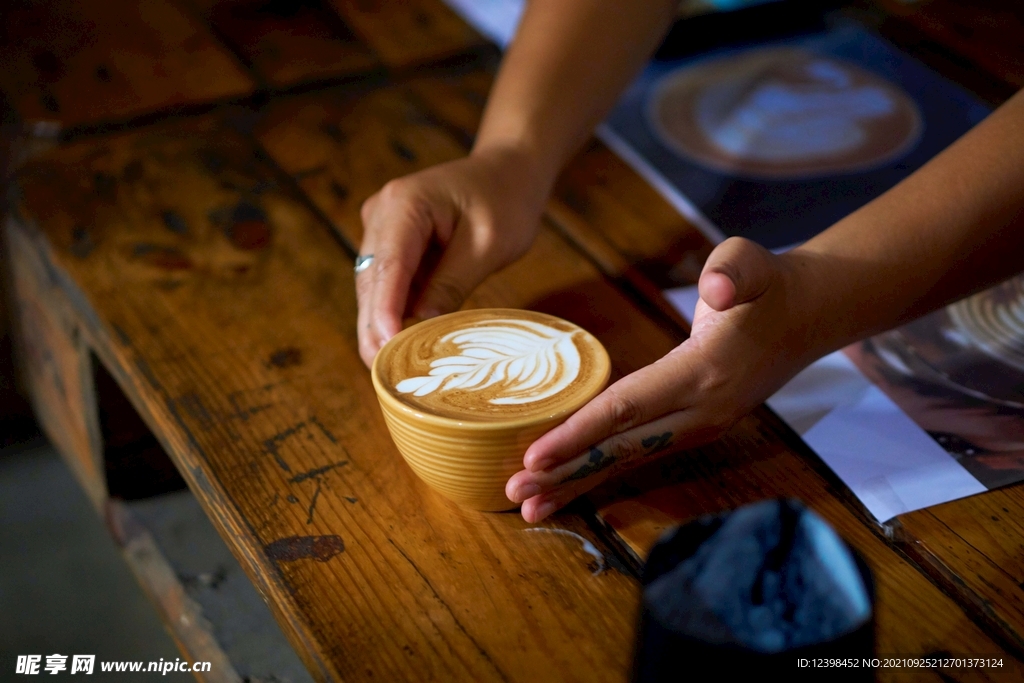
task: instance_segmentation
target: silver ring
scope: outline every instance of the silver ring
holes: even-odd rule
[[[374,259],[374,254],[364,255],[357,256],[355,260],[354,271],[357,275],[367,269],[372,263]]]

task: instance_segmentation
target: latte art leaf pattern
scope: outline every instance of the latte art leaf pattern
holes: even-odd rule
[[[497,396],[489,399],[491,404],[508,405],[531,403],[554,396],[572,384],[580,372],[581,360],[579,352],[572,338],[574,332],[565,332],[543,324],[525,320],[497,319],[452,332],[442,337],[440,342],[453,342],[460,351],[459,355],[438,358],[432,361],[429,375],[409,378],[397,383],[395,387],[398,392],[420,396],[456,389],[478,391],[494,387],[498,389]]]

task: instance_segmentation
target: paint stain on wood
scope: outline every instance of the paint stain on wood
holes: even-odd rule
[[[332,179],[329,186],[331,191],[339,201],[346,201],[349,196],[349,192],[348,188],[340,184],[335,180]]]
[[[224,157],[216,151],[208,149],[204,149],[197,152],[203,166],[211,173],[216,174],[223,169],[226,164]]]
[[[177,402],[187,414],[195,420],[201,430],[206,431],[215,426],[215,421],[212,415],[203,402],[201,398],[198,394],[193,392],[182,396]]]
[[[307,525],[312,524],[314,518],[317,502],[321,493],[322,485],[321,479],[317,478],[317,485],[307,510],[308,513],[306,523]]]
[[[268,191],[273,190],[278,188],[278,183],[272,179],[263,179],[252,185],[249,190],[253,195],[258,195]]]
[[[126,331],[120,326],[115,323],[111,322],[110,327],[113,332],[123,346],[131,346],[131,340]]]
[[[300,365],[302,361],[302,353],[300,349],[293,347],[286,347],[275,351],[269,356],[267,363],[267,367],[284,368]]]
[[[315,416],[311,416],[307,421],[301,421],[290,427],[275,434],[263,442],[263,452],[272,456],[279,467],[286,472],[291,472],[291,468],[281,455],[279,446],[283,443],[296,435],[303,434],[309,439],[314,438],[314,433],[310,429],[310,425],[317,427],[320,433],[333,444],[337,444],[337,438]],[[342,462],[330,467],[339,466],[347,462]]]
[[[429,29],[432,25],[432,20],[429,15],[422,11],[417,11],[413,16],[415,23],[421,28],[425,29]]]
[[[325,535],[321,536],[291,536],[277,540],[265,546],[263,551],[272,562],[290,562],[305,559],[313,559],[320,562],[325,562],[344,551],[344,543],[338,535]]]
[[[39,100],[42,107],[48,112],[54,114],[59,114],[61,110],[59,102],[51,91],[47,89],[40,93]]]
[[[329,167],[325,164],[321,164],[316,166],[298,171],[293,174],[293,178],[297,181],[299,181],[319,175],[327,171]]]
[[[121,176],[123,181],[129,183],[135,183],[143,177],[144,167],[141,160],[136,159],[126,164],[122,171]]]
[[[45,82],[52,83],[61,79],[65,73],[65,69],[63,64],[59,58],[52,52],[48,50],[42,50],[32,55],[32,63],[39,76],[40,80]]]
[[[343,144],[347,141],[348,137],[341,129],[337,123],[331,122],[321,123],[320,130],[338,144]]]
[[[251,251],[263,249],[270,243],[270,229],[264,222],[247,221],[233,224],[229,229],[229,238],[233,245],[239,249],[247,251]]]
[[[91,233],[88,229],[83,226],[77,226],[72,229],[70,250],[76,257],[85,258],[89,256],[94,249],[96,245]]]
[[[233,208],[231,219],[226,228],[226,235],[231,243],[237,248],[244,251],[254,251],[264,249],[271,243],[271,232],[266,215],[261,208],[249,202],[242,201]]]
[[[167,209],[162,212],[161,216],[164,226],[173,233],[180,235],[186,235],[188,232],[188,225],[185,219],[179,214],[173,210]]]
[[[306,422],[302,421],[297,424],[282,431],[265,440],[263,445],[264,447],[264,452],[273,456],[278,466],[283,470],[287,472],[291,471],[290,467],[281,456],[279,450],[279,445],[292,436],[306,428]]]
[[[233,411],[230,415],[230,417],[239,419],[246,423],[251,416],[263,411],[272,407],[272,403],[265,403],[243,406],[241,398],[245,391],[235,391],[228,395],[228,400],[232,407]],[[269,391],[274,385],[270,384],[263,387],[263,391]]]
[[[321,475],[334,469],[347,465],[349,461],[340,461],[335,463],[334,463],[304,472],[289,479],[289,482],[294,483],[299,483],[308,479],[316,479]]]
[[[133,246],[132,257],[148,265],[165,270],[175,271],[180,270],[188,270],[193,268],[193,263],[186,254],[177,248],[145,243],[140,243]]]
[[[309,419],[310,422],[319,428],[320,431],[333,445],[338,443],[337,437],[324,426],[316,416],[311,416]]]
[[[417,155],[407,146],[398,140],[392,139],[390,143],[391,148],[395,155],[407,162],[415,162],[417,159]]]
[[[96,172],[93,176],[94,191],[97,196],[104,200],[112,201],[116,199],[117,191],[117,179],[113,175],[103,172]]]

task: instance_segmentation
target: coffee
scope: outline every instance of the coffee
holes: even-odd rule
[[[558,414],[596,392],[607,380],[609,364],[606,353],[597,340],[584,330],[564,320],[536,312],[508,309],[466,311],[426,321],[398,335],[389,347],[379,370],[382,382],[395,398],[413,408],[435,415],[463,420],[497,421]]]
[[[903,155],[918,142],[922,129],[922,118],[914,101],[899,87],[858,66],[795,48],[758,48],[723,58],[708,60],[670,73],[657,84],[648,103],[648,121],[662,143],[684,157],[730,174],[772,178],[799,178],[866,170]]]
[[[431,487],[463,506],[481,510],[505,510],[517,506],[503,494],[507,479],[523,468],[523,453],[537,438],[557,426],[604,389],[610,373],[610,359],[598,340],[578,326],[546,314],[512,309],[483,309],[459,312],[424,321],[398,334],[382,348],[373,364],[372,377],[382,412],[395,445],[411,468]]]

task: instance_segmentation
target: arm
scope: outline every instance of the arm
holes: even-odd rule
[[[361,355],[368,366],[381,346],[401,329],[401,319],[407,311],[422,318],[456,310],[471,291],[488,275],[522,255],[534,239],[543,205],[560,168],[614,103],[619,93],[653,50],[672,19],[676,2],[667,0],[648,0],[638,3],[621,0],[544,0],[529,3],[516,37],[505,58],[490,97],[473,150],[468,157],[392,181],[364,203],[362,214],[365,232],[360,252],[376,256],[372,266],[357,278],[358,328]],[[410,291],[427,249],[433,244],[444,250],[436,266],[416,279],[425,283],[416,291]]]
[[[1020,91],[985,120],[902,183],[793,252],[794,265],[819,293],[807,302],[809,314],[826,321],[821,339],[812,340],[821,354],[908,321],[958,299],[995,284],[1024,269],[1024,91]]]
[[[481,123],[474,153],[497,149],[514,149],[526,158],[549,190],[559,170],[605,115],[631,79],[654,50],[672,20],[678,2],[662,0],[637,2],[580,0],[530,1],[516,36],[504,60]]]
[[[1024,268],[1024,90],[954,144],[899,185],[798,248],[778,257],[747,240],[732,238],[713,250],[699,281],[700,297],[690,338],[658,362],[620,380],[561,425],[539,439],[526,452],[523,470],[511,478],[505,491],[513,501],[523,502],[523,517],[536,522],[610,476],[669,446],[679,451],[715,439],[813,360],[863,337],[888,329],[1006,278]]]

